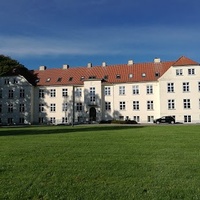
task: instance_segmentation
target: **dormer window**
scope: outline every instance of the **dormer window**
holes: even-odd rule
[[[106,81],[108,79],[108,75],[105,75],[104,78]]]
[[[81,81],[85,79],[85,77],[83,75],[80,79]]]
[[[133,78],[133,74],[131,72],[129,75],[129,78]]]
[[[46,82],[50,82],[51,78],[47,78],[46,81]]]
[[[146,73],[142,73],[142,77],[146,77]]]
[[[96,79],[96,76],[89,76],[89,79]]]
[[[37,83],[41,80],[39,78],[35,80],[35,83]]]
[[[121,77],[118,73],[116,76],[116,79],[120,79]]]
[[[159,72],[155,72],[155,77],[159,77],[160,75],[160,73]]]
[[[71,77],[70,76],[69,81],[72,81],[73,79],[73,77]]]
[[[57,80],[57,82],[61,82],[62,78],[60,76]]]

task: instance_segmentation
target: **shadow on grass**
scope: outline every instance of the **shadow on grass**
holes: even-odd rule
[[[99,125],[93,126],[94,125],[89,126],[85,125],[87,126],[48,126],[42,127],[44,126],[38,127],[29,126],[31,127],[16,127],[0,128],[0,136],[11,136],[30,135],[55,134],[72,133],[81,132],[85,132],[108,131],[112,131],[117,130],[117,131],[121,130],[121,131],[129,129],[132,129],[143,128],[143,126],[126,126],[128,125],[122,126],[98,126]]]

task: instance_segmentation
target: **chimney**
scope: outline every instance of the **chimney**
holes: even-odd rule
[[[102,62],[102,67],[106,67],[107,66],[106,62]]]
[[[128,60],[128,65],[133,65],[134,63],[134,61],[132,60]]]
[[[40,66],[39,69],[41,71],[46,70],[46,66]]]
[[[63,69],[68,69],[69,67],[69,65],[68,64],[64,64],[63,67]]]
[[[155,58],[154,61],[154,63],[160,63],[161,61],[161,59],[159,58]]]
[[[92,68],[92,63],[88,63],[87,66],[87,68]]]

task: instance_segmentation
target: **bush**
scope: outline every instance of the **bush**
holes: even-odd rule
[[[117,124],[136,124],[138,123],[134,120],[127,120],[123,121],[119,120],[112,120],[112,122],[110,123]]]

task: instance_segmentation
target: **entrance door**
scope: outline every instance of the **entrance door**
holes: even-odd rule
[[[93,107],[91,107],[89,111],[89,117],[90,121],[96,121],[96,109]]]

